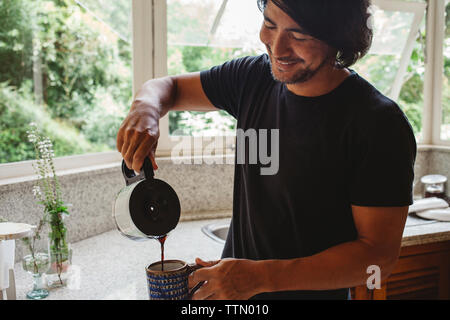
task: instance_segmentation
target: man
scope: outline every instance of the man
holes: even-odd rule
[[[400,108],[352,70],[347,69],[367,52],[373,36],[367,23],[369,0],[334,1],[330,0],[261,0],[257,2],[265,17],[259,36],[267,48],[267,55],[237,59],[203,72],[152,80],[146,83],[137,95],[130,112],[119,131],[117,145],[128,166],[138,172],[146,156],[150,156],[156,169],[154,158],[159,133],[158,120],[170,110],[213,111],[223,108],[237,119],[239,130],[279,129],[279,171],[272,175],[260,175],[261,164],[236,163],[232,222],[221,260],[210,262],[197,259],[197,263],[205,267],[191,274],[190,287],[204,280],[203,286],[194,294],[193,299],[348,299],[350,287],[367,284],[369,266],[379,266],[382,280],[389,275],[397,261],[408,207],[412,202],[412,186],[416,147],[412,129]]]

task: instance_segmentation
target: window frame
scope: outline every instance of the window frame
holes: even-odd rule
[[[167,76],[167,0],[132,0],[133,52],[133,95],[139,89],[146,80]],[[417,142],[420,148],[450,146],[450,142],[440,139],[442,120],[442,76],[436,77],[436,73],[441,75],[443,71],[443,49],[445,14],[445,0],[428,0],[426,6],[427,21],[426,26],[426,53],[424,89],[424,103],[422,119],[422,138]],[[122,159],[120,153],[116,151],[60,157],[54,159],[57,171],[75,171],[90,168],[107,167],[119,163]],[[0,185],[17,181],[29,176],[35,176],[30,160],[21,162],[0,164]],[[158,157],[170,156],[173,146],[178,143],[180,139],[169,135],[169,117],[165,116],[160,121],[160,136],[157,153]],[[373,3],[382,8],[414,6],[419,3],[391,0],[374,0]],[[233,146],[225,144],[223,154],[233,153]],[[192,137],[192,146],[199,145],[201,137]],[[192,155],[197,155],[201,150],[194,149]],[[226,141],[233,137],[228,136]]]
[[[430,1],[428,0],[426,42],[426,61],[424,87],[424,109],[422,117],[422,137],[421,144],[425,144],[445,146],[450,146],[450,140],[445,140],[441,139],[442,121],[442,113],[443,109],[442,100],[443,73],[444,61],[443,43],[445,39],[445,0],[436,0]]]

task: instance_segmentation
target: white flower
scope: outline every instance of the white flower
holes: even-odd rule
[[[28,140],[32,143],[36,142],[37,141],[37,137],[35,133],[35,131],[28,131],[26,132],[27,134]]]
[[[36,142],[36,137],[33,135],[28,135],[28,138],[29,142],[33,143]]]
[[[40,197],[42,194],[39,186],[34,186],[32,189],[33,195],[36,197]]]

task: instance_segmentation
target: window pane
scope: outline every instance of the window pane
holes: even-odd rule
[[[104,0],[4,0],[0,2],[0,74],[0,163],[19,161],[35,158],[31,144],[27,142],[26,132],[30,122],[35,122],[54,143],[55,155],[59,156],[113,150],[115,146],[116,132],[131,102],[132,90],[132,80],[130,32],[131,0],[110,1]]]
[[[450,5],[448,0],[446,0],[446,7],[445,25],[444,44],[444,63],[443,82],[443,86],[442,90],[443,94],[442,99],[442,116],[441,139],[444,140],[450,140],[450,85],[449,81],[450,71]]]
[[[414,13],[410,12],[388,11],[373,6],[373,17],[374,37],[372,46],[368,54],[356,64],[353,68],[375,86],[379,90],[384,94],[394,99],[406,114],[412,126],[417,139],[420,139],[422,123],[424,76],[425,67],[424,60],[425,36],[425,19],[422,20],[420,31],[414,44],[414,48],[410,57],[404,57],[403,52],[407,42],[414,18]],[[398,76],[400,61],[404,58],[408,59],[408,66],[406,72],[399,83],[401,89],[399,95],[395,98],[395,80]]]
[[[226,1],[208,0],[168,0],[167,16],[168,38],[168,75],[174,75],[189,72],[201,71],[235,58],[251,55],[258,55],[265,51],[259,40],[259,31],[262,21],[262,17],[255,0],[230,0]],[[224,111],[206,113],[198,112],[170,112],[170,133],[178,135],[201,135],[214,136],[224,134],[234,134],[235,120]]]

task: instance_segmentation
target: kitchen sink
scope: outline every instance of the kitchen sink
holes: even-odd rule
[[[213,240],[219,243],[224,244],[226,240],[229,229],[230,221],[226,221],[224,222],[211,223],[202,227],[201,229],[204,234]],[[409,227],[427,224],[438,222],[433,220],[425,220],[416,216],[414,214],[410,214],[407,218],[405,227]]]
[[[203,226],[201,230],[207,236],[213,240],[222,244],[224,244],[228,233],[230,222],[222,222],[218,223],[213,223]]]

